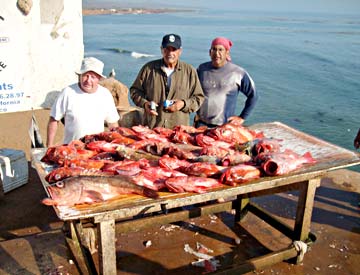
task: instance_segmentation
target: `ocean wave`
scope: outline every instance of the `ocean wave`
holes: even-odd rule
[[[109,51],[116,52],[114,53],[129,54],[131,57],[136,58],[143,58],[154,57],[155,55],[143,53],[132,51],[120,48],[106,48],[103,50]]]

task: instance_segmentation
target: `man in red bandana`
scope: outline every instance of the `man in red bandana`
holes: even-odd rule
[[[195,120],[195,126],[198,127],[204,125],[211,127],[215,127],[235,119],[241,123],[243,123],[255,106],[258,99],[258,95],[253,81],[249,74],[242,68],[232,63],[230,55],[230,49],[233,44],[229,39],[222,37],[217,37],[212,41],[209,53],[211,61],[201,64],[197,70],[200,82],[205,96],[205,100],[198,111]],[[236,105],[239,92],[246,96],[245,105],[240,114],[236,117]]]

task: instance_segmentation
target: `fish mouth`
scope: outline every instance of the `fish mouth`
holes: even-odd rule
[[[279,167],[277,163],[273,161],[267,161],[264,166],[264,169],[267,174],[272,176],[276,175],[276,173]]]

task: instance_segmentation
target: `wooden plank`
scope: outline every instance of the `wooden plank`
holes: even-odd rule
[[[236,210],[235,215],[235,222],[239,222],[240,221],[245,217],[248,211],[248,205],[250,201],[250,200],[245,193],[244,195],[238,195],[236,199],[233,203],[233,208]]]
[[[248,207],[248,211],[252,213],[273,227],[286,236],[291,239],[294,239],[294,233],[293,228],[292,228],[273,215],[269,212],[254,203],[250,203]]]
[[[264,255],[259,257],[256,257],[239,264],[235,264],[223,269],[216,271],[210,274],[223,275],[234,275],[247,273],[256,270],[265,268],[279,262],[290,259],[295,258],[298,254],[295,248],[292,245],[291,247]]]
[[[97,224],[98,232],[98,239],[99,245],[98,243],[99,255],[99,273],[102,275],[117,275],[116,260],[115,234],[115,220],[107,220],[109,221],[104,221]]]

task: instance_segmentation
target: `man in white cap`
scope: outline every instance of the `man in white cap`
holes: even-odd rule
[[[110,92],[99,84],[100,79],[105,77],[103,71],[104,63],[93,57],[83,58],[80,70],[75,72],[79,78],[78,83],[73,84],[63,89],[55,101],[51,109],[47,130],[47,147],[54,146],[54,140],[58,128],[58,124],[63,118],[65,123],[63,144],[67,144],[74,140],[79,139],[86,135],[95,134],[104,131],[104,121],[109,128],[118,127],[119,115],[115,106],[114,101]]]

